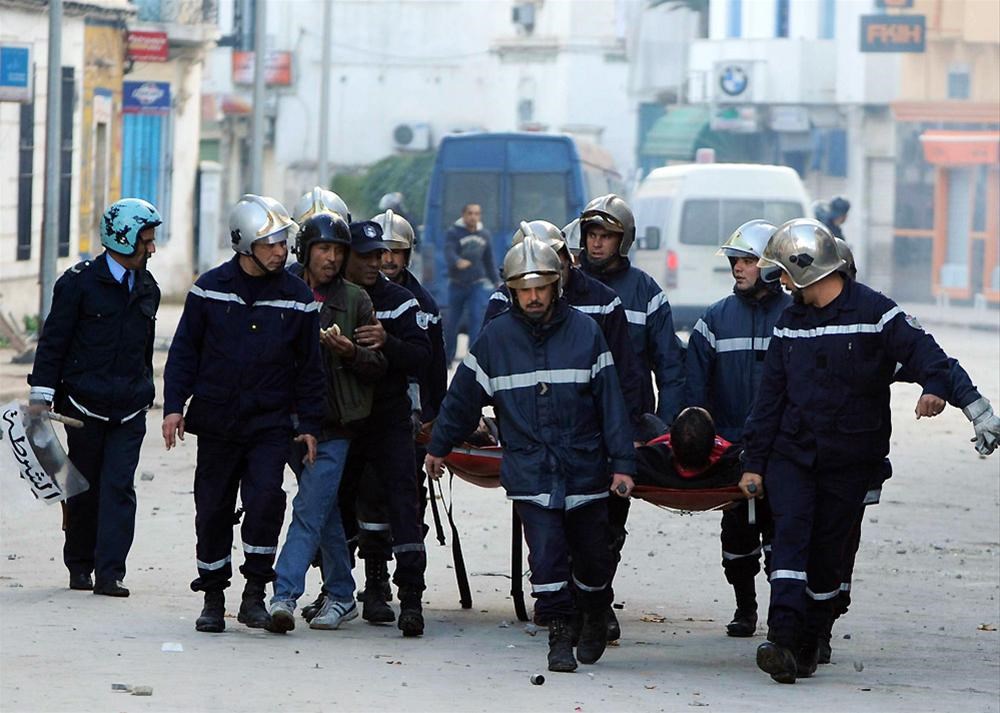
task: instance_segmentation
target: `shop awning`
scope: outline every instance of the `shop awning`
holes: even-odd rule
[[[653,124],[643,138],[640,154],[648,156],[659,156],[669,160],[693,160],[698,137],[708,124],[710,115],[708,107],[692,106],[685,106],[671,109]]]

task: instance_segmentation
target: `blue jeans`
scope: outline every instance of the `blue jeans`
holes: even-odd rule
[[[468,334],[470,347],[478,335],[487,306],[490,292],[479,280],[469,285],[462,285],[451,282],[449,290],[449,310],[447,318],[444,323],[444,329],[446,357],[449,364],[454,360],[457,343],[458,331],[464,316]]]
[[[323,590],[333,601],[353,602],[355,584],[338,502],[338,493],[350,442],[348,439],[332,439],[318,444],[315,463],[305,467],[300,478],[298,492],[293,501],[293,513],[284,544],[275,567],[276,577],[272,601],[287,600],[296,601],[304,592],[306,574],[318,547],[322,552],[324,579]]]

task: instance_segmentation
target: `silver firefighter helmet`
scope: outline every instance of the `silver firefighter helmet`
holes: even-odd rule
[[[581,238],[585,238],[588,227],[595,224],[600,226],[611,232],[621,233],[622,237],[619,247],[619,256],[626,257],[635,239],[635,222],[633,212],[625,200],[616,194],[608,194],[591,200],[585,207],[580,217]]]
[[[297,233],[298,227],[282,204],[273,198],[251,194],[245,194],[229,213],[229,224],[232,247],[237,254],[251,255],[251,245],[255,242],[263,240],[270,244],[286,241]]]
[[[514,234],[512,240],[512,245],[516,245],[525,239],[526,235],[525,230],[525,225],[528,230],[527,234],[543,242],[557,252],[567,247],[564,233],[556,225],[544,220],[534,220],[532,221],[522,221],[521,226]]]
[[[525,239],[510,248],[504,258],[503,271],[505,283],[510,290],[524,289],[556,283],[558,296],[562,294],[561,275],[562,263],[557,253],[542,241],[532,236]]]
[[[414,231],[409,221],[397,214],[392,209],[388,209],[372,218],[373,222],[379,224],[383,232],[383,240],[391,250],[411,250],[414,246]]]
[[[295,205],[293,213],[296,222],[301,223],[310,217],[319,213],[326,212],[338,214],[348,223],[352,221],[350,212],[346,203],[338,194],[318,186],[300,196]]]
[[[846,264],[838,253],[835,239],[826,227],[814,219],[798,218],[789,221],[780,226],[768,242],[757,265],[764,271],[773,268],[779,268],[788,275],[794,285],[799,288],[804,288],[840,269]]]

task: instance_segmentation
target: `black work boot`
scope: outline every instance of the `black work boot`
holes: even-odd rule
[[[800,645],[795,655],[797,674],[798,678],[809,678],[816,672],[817,668],[819,653],[819,642],[815,639],[805,641]]]
[[[238,622],[245,624],[248,628],[267,628],[272,620],[264,603],[265,597],[265,583],[261,581],[254,581],[248,580],[243,591],[241,605],[237,617]]]
[[[779,683],[790,684],[795,683],[797,674],[797,662],[792,649],[773,642],[768,641],[758,646],[756,654],[756,663],[761,670],[769,674],[773,680]]]
[[[301,609],[301,614],[307,623],[311,622],[316,615],[322,608],[326,598],[325,592],[321,591],[315,600]]]
[[[364,559],[366,580],[365,588],[358,598],[362,603],[362,618],[368,622],[378,624],[395,622],[395,614],[386,602],[392,597],[385,594],[389,591],[389,577],[387,564],[384,560]]]
[[[573,654],[572,633],[570,623],[565,617],[552,617],[548,623],[549,639],[548,670],[555,672],[572,672],[576,670],[577,662]]]
[[[219,633],[224,631],[225,627],[225,602],[223,589],[216,591],[206,591],[204,594],[204,603],[202,611],[196,622],[196,630],[202,632]]]
[[[584,612],[582,625],[580,631],[579,642],[576,648],[576,655],[579,662],[585,664],[592,664],[597,662],[603,654],[606,648],[608,628],[607,609],[602,609],[595,612]]]
[[[829,664],[831,661],[832,652],[831,639],[831,633],[828,633],[820,635],[818,643],[817,664]]]
[[[424,632],[424,622],[422,614],[421,590],[410,588],[399,588],[400,612],[398,623],[398,627],[402,632],[404,637],[414,637],[421,636]]]
[[[609,606],[606,613],[607,628],[606,641],[610,642],[619,640],[621,636],[621,628],[615,613],[613,607]]]
[[[737,608],[733,616],[733,620],[726,626],[727,635],[733,637],[747,638],[753,636],[756,630],[757,618],[757,604],[754,583],[752,579],[748,582],[742,582],[733,585],[736,597]]]

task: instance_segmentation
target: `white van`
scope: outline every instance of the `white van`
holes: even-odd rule
[[[641,182],[631,202],[636,222],[636,244],[630,256],[632,264],[650,274],[663,288],[670,302],[677,329],[690,328],[708,306],[731,292],[733,283],[728,259],[715,255],[716,250],[739,225],[751,219],[764,219],[777,225],[794,218],[809,216],[809,198],[797,173],[789,167],[754,164],[690,164],[655,169]]]

